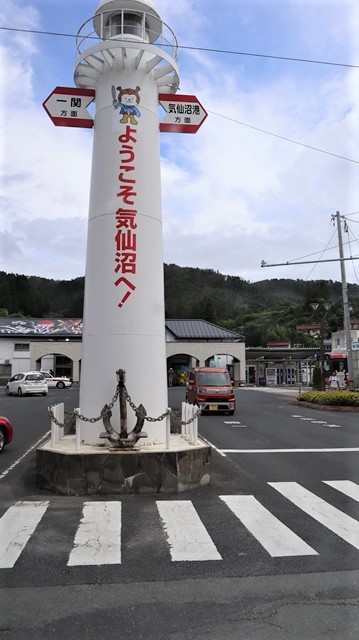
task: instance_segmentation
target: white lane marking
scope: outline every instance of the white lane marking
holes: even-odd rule
[[[171,555],[172,561],[199,561],[222,560],[221,556],[217,550],[201,520],[200,519],[191,501],[177,500],[172,501],[157,501],[156,504],[166,533]]]
[[[241,422],[237,421],[224,421],[224,424],[233,425],[241,425]]]
[[[88,565],[121,564],[121,502],[115,501],[114,502],[106,501],[104,502],[85,502],[83,508],[83,516],[80,524],[75,536],[74,545],[69,557],[68,566]]]
[[[290,417],[297,418],[298,418],[303,421],[309,421],[313,424],[318,424],[331,428],[341,428],[341,425],[335,424],[328,424],[327,421],[319,420],[317,420],[314,418],[303,417],[299,415],[293,415]]]
[[[201,439],[213,449],[220,455],[223,457],[226,457],[226,453],[224,453],[224,450],[219,449],[209,441],[206,438],[205,439],[201,433]]]
[[[275,489],[299,508],[347,542],[359,550],[359,522],[338,509],[329,504],[319,497],[295,482],[269,482],[268,484]]]
[[[273,557],[280,557],[310,555],[318,555],[316,551],[305,542],[271,513],[252,495],[229,495],[225,496],[219,496],[228,506],[235,515],[258,541],[268,552]]]
[[[279,453],[321,453],[344,452],[359,452],[359,447],[354,447],[350,448],[338,448],[306,449],[244,449],[224,449],[218,450],[217,448],[218,453],[222,453],[224,455],[231,453],[238,454],[248,454]]]
[[[4,471],[0,475],[0,480],[2,479],[14,468],[34,449],[46,438],[50,435],[51,431],[49,431],[43,436],[31,447],[19,458],[13,463]]]
[[[332,487],[346,495],[351,498],[359,502],[359,485],[351,481],[344,480],[340,481],[322,481],[326,484]]]
[[[47,509],[49,502],[47,501],[30,502],[24,501],[19,501],[7,510],[0,520],[0,568],[12,568],[19,557],[25,546],[38,525]]]

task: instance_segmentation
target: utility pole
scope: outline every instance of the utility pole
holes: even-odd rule
[[[343,317],[347,351],[349,385],[349,390],[355,390],[354,371],[353,365],[352,346],[351,334],[350,317],[348,294],[348,289],[346,279],[342,235],[341,220],[342,216],[338,210],[335,215],[332,215],[332,220],[336,219],[338,235],[339,250],[341,271],[343,307]]]

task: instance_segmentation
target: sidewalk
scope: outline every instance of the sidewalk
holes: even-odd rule
[[[282,393],[287,394],[298,395],[301,393],[312,390],[313,388],[305,385],[277,385],[273,386],[255,386],[241,387],[241,390],[249,391],[253,390],[257,391],[261,391],[269,393]]]

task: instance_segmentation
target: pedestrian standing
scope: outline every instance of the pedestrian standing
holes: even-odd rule
[[[338,389],[340,388],[338,376],[337,378],[337,371],[333,372],[329,378],[329,388],[332,389]]]

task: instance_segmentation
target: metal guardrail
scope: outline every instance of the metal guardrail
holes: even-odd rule
[[[149,26],[153,18],[152,14],[144,12],[136,11],[136,15],[140,18],[141,24],[133,24],[126,21],[129,14],[134,13],[129,9],[123,9],[118,11],[117,15],[121,15],[121,19],[120,23],[115,25],[110,22],[114,16],[113,11],[105,11],[100,14],[96,14],[83,23],[77,34],[76,41],[76,49],[79,57],[89,48],[98,42],[112,40],[117,40],[125,42],[147,42],[166,51],[174,60],[178,61],[178,42],[174,33],[171,28],[159,19],[155,22],[160,26],[157,31],[151,30]]]

